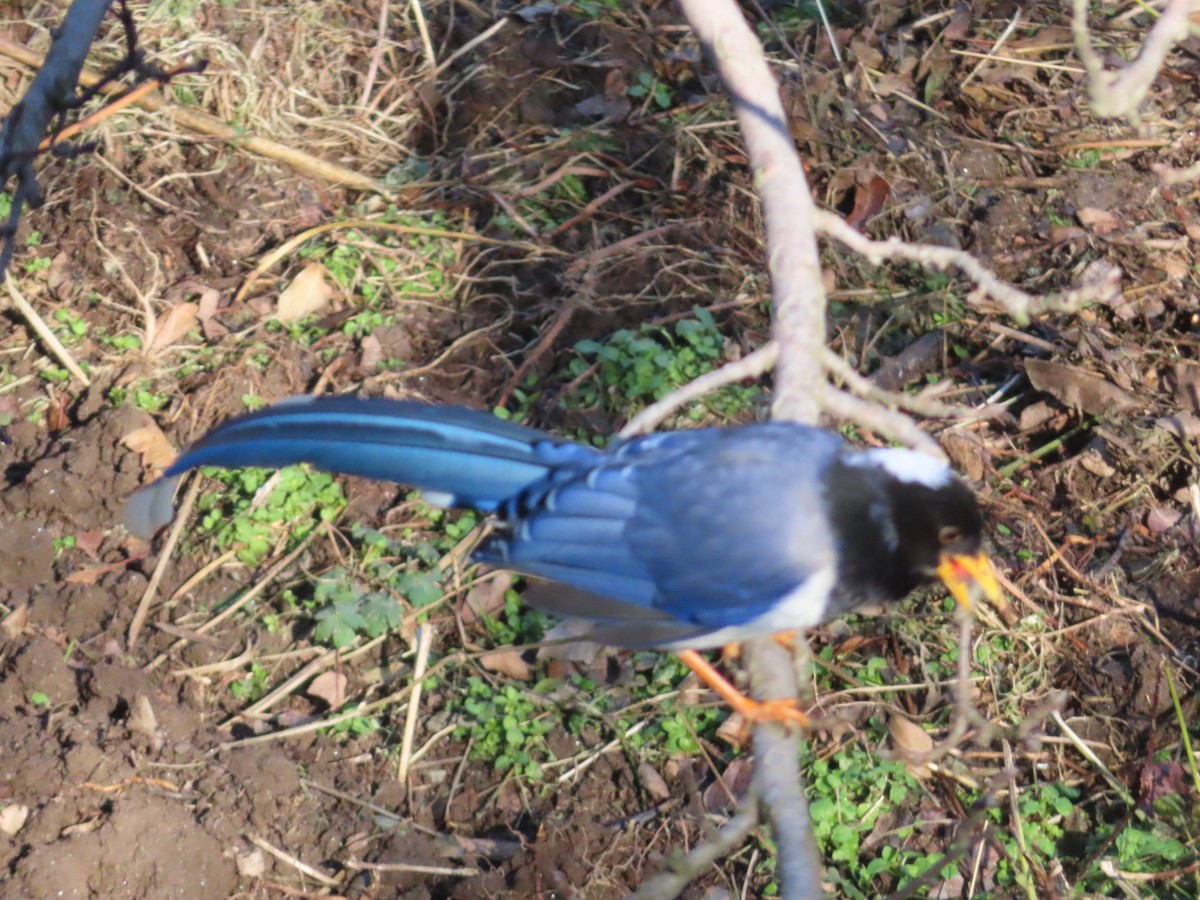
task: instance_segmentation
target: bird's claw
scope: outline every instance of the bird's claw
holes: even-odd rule
[[[754,700],[750,698],[744,698],[745,702],[737,711],[747,720],[759,724],[770,722],[807,729],[813,724],[811,718],[799,708],[798,701],[794,698],[789,698],[766,700]]]

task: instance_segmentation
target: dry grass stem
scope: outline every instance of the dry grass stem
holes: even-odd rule
[[[199,493],[201,478],[193,476],[159,556],[155,569],[140,600],[130,625],[127,637],[127,650],[132,651],[136,646],[147,616],[170,561],[186,527]]]
[[[425,673],[432,644],[433,630],[429,625],[418,627],[416,639],[416,656],[412,678],[412,693],[407,707],[397,773],[397,779],[402,783],[407,783],[415,736]]]
[[[16,286],[14,278],[10,276],[4,279],[11,302],[55,359],[78,381],[85,387],[90,387],[91,381],[70,353]]]

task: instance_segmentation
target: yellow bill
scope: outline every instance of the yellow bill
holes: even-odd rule
[[[1001,600],[1001,590],[990,560],[986,554],[980,553],[974,556],[962,555],[951,555],[944,557],[937,569],[937,574],[958,604],[966,610],[971,610],[977,597],[982,595],[994,604]]]

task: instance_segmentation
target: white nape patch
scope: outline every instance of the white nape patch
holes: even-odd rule
[[[455,494],[449,492],[421,491],[420,496],[425,503],[436,508],[450,508],[455,506],[457,498]]]
[[[884,448],[864,451],[851,457],[848,461],[851,465],[870,466],[877,466],[900,481],[920,485],[932,489],[944,487],[953,480],[953,473],[946,464],[927,454],[912,450],[900,448]]]
[[[660,649],[675,650],[688,648],[707,649],[793,630],[811,628],[825,621],[831,593],[835,585],[836,573],[834,565],[815,572],[773,605],[767,612],[740,625],[727,626],[701,636],[657,645]]]

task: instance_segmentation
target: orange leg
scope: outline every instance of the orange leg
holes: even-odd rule
[[[807,728],[811,726],[811,718],[798,708],[796,699],[783,699],[760,701],[748,697],[727,680],[717,669],[695,650],[688,649],[677,652],[677,657],[696,673],[699,678],[715,691],[737,712],[749,721],[756,722],[772,721]]]

